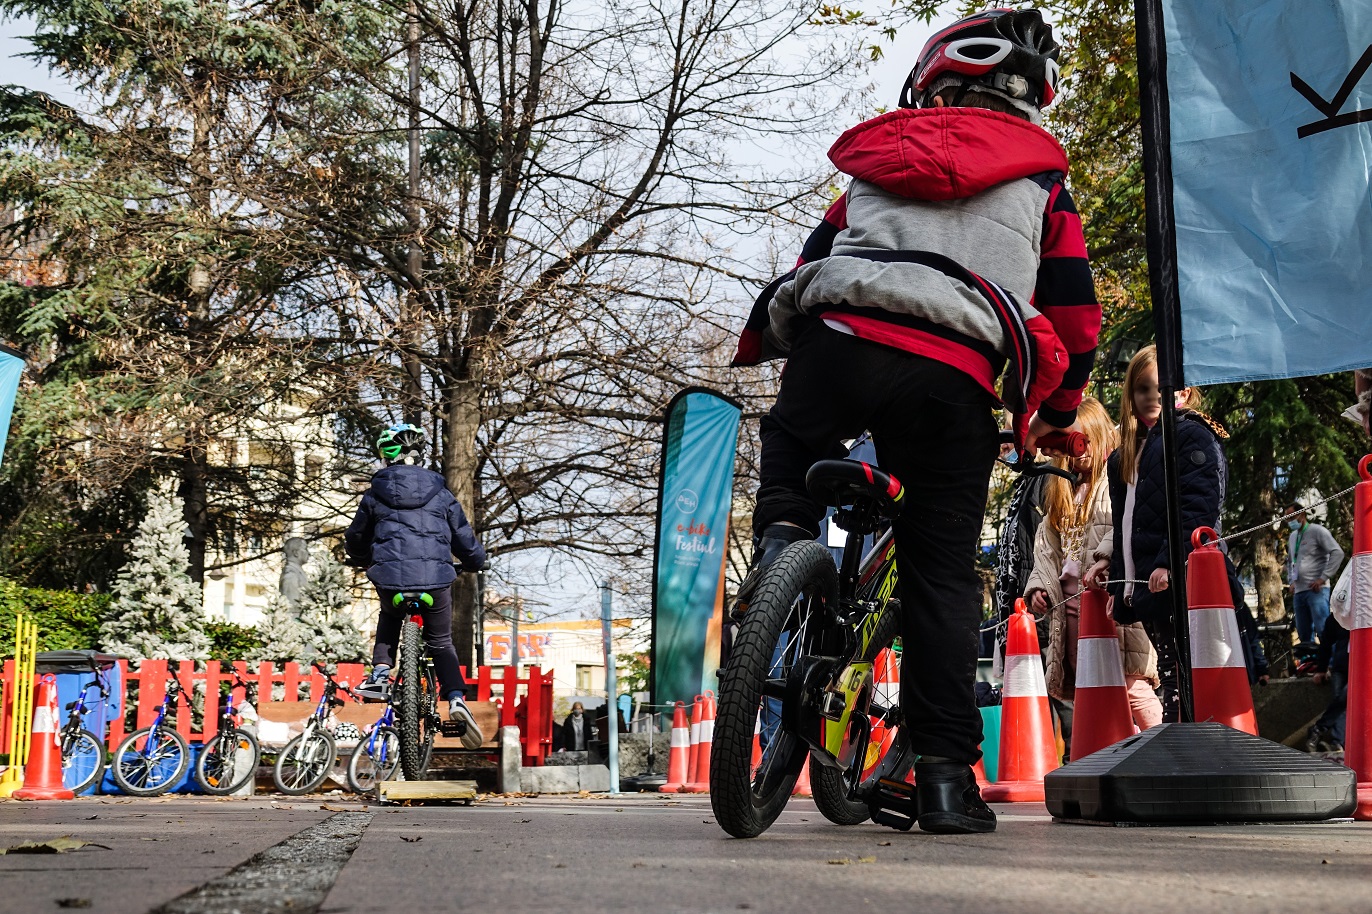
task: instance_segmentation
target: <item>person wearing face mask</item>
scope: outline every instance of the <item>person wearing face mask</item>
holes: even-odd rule
[[[1293,596],[1293,606],[1296,628],[1299,639],[1298,651],[1310,652],[1314,647],[1315,640],[1320,637],[1330,613],[1330,582],[1343,561],[1345,554],[1326,527],[1309,521],[1303,505],[1294,501],[1287,509],[1286,514],[1300,512],[1287,521],[1290,531],[1288,543],[1288,579]]]
[[[565,719],[559,730],[561,738],[559,748],[566,751],[586,751],[593,739],[591,718],[585,712],[582,703],[578,701],[573,704],[571,712]]]

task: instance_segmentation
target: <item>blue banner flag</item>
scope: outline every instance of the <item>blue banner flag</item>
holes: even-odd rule
[[[704,388],[689,388],[679,393],[667,407],[654,565],[653,628],[650,663],[653,703],[689,701],[707,689],[715,689],[722,631],[725,570],[740,409],[735,402]]]
[[[1372,252],[1372,2],[1360,0],[1161,0],[1166,48],[1166,70],[1184,379],[1189,385],[1304,376],[1372,365],[1372,323],[1368,268]]]
[[[14,405],[25,362],[23,354],[0,344],[0,463],[3,463],[3,457]]]

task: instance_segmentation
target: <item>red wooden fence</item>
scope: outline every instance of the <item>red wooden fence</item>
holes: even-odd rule
[[[154,721],[175,663],[175,676],[184,691],[176,716],[176,729],[189,741],[199,742],[212,738],[218,729],[222,686],[234,683],[229,667],[235,668],[242,678],[257,685],[257,702],[271,701],[273,686],[281,686],[286,700],[296,700],[302,685],[307,691],[306,701],[317,702],[323,693],[325,678],[315,669],[288,662],[279,667],[269,662],[251,665],[243,660],[226,665],[218,661],[207,661],[198,672],[194,662],[145,659],[135,671],[119,660],[125,712],[111,723],[107,741],[112,750],[126,736],[125,722],[132,706],[135,730],[148,726]],[[551,750],[553,672],[530,666],[523,677],[512,667],[493,668],[482,666],[468,683],[476,686],[475,701],[494,701],[500,709],[500,726],[519,726],[522,746],[523,766],[540,765]],[[8,753],[8,728],[15,661],[6,660],[3,669],[3,696],[0,700],[0,753]],[[357,685],[366,674],[363,664],[339,664],[333,678],[342,684]],[[203,684],[203,727],[196,729],[187,702]],[[245,689],[234,687],[234,704],[242,704]],[[349,693],[338,693],[341,700],[356,701]],[[67,713],[59,711],[62,722]]]

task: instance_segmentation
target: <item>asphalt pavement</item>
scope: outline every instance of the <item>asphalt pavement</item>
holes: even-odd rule
[[[1372,912],[1372,824],[1341,822],[1306,825],[1125,828],[1055,824],[1041,806],[999,805],[1000,829],[990,836],[941,836],[897,832],[870,824],[841,828],[828,824],[809,801],[795,800],[767,834],[749,841],[728,838],[713,821],[707,796],[626,795],[617,797],[484,797],[473,806],[380,807],[334,796],[226,800],[97,798],[45,803],[0,802],[0,847],[67,836],[90,844],[61,854],[8,854],[0,858],[0,914],[81,910],[106,914],[257,914],[431,911],[833,912],[847,914],[868,910],[939,912],[1085,912],[1139,910],[1150,912]]]

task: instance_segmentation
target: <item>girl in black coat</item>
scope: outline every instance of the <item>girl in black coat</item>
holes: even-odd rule
[[[1158,653],[1163,692],[1164,721],[1178,720],[1177,662],[1170,587],[1170,550],[1162,434],[1159,420],[1162,405],[1154,346],[1147,346],[1133,357],[1126,373],[1121,405],[1120,446],[1111,456],[1107,468],[1114,525],[1112,549],[1098,552],[1096,564],[1088,572],[1088,580],[1099,581],[1109,577],[1116,623],[1143,622]],[[1201,411],[1199,390],[1188,388],[1176,392],[1179,485],[1184,557],[1191,553],[1191,532],[1203,526],[1218,530],[1228,475],[1222,443],[1228,433]],[[1236,607],[1244,603],[1236,572],[1226,557]]]

